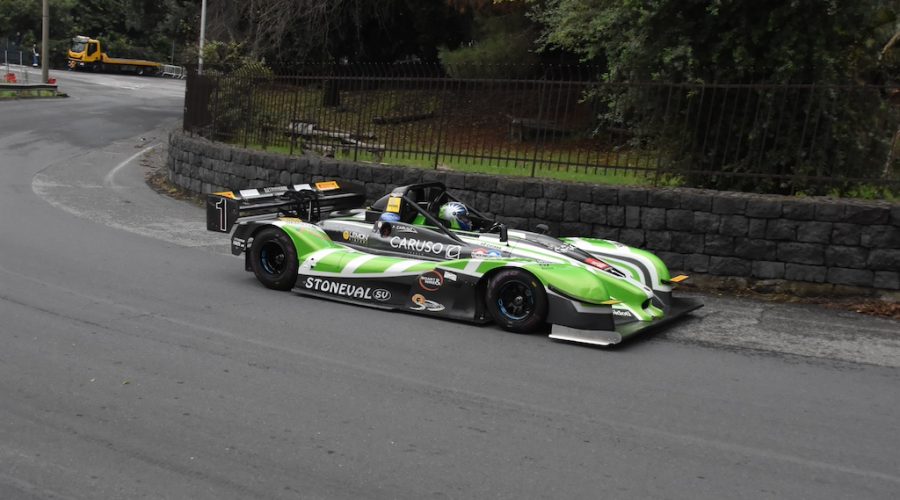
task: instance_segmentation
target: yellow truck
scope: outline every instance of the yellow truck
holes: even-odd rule
[[[117,72],[134,73],[140,75],[150,75],[159,74],[162,63],[136,59],[113,58],[103,51],[100,41],[86,36],[77,36],[72,39],[72,44],[68,51],[68,65],[69,69],[109,72]]]

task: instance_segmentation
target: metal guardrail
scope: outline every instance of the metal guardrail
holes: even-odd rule
[[[206,73],[188,75],[183,129],[210,139],[293,154],[309,149],[346,158],[434,168],[570,178],[606,182],[693,186],[733,190],[815,194],[885,186],[900,192],[900,103],[895,102],[900,89],[888,86],[838,85],[703,84],[654,82],[601,83],[597,67],[490,67],[449,68],[428,64],[306,66],[293,75]]]
[[[165,76],[178,79],[182,79],[186,78],[186,69],[182,66],[166,65],[162,65],[161,76]]]

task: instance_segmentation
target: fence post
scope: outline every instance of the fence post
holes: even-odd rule
[[[446,91],[447,83],[447,78],[445,75],[442,79],[441,90],[441,116],[439,117],[437,135],[437,143],[435,149],[434,169],[438,169],[443,130],[443,125],[446,118],[448,108],[447,103],[448,99]]]
[[[247,115],[244,126],[244,146],[245,150],[248,146],[248,143],[250,131],[250,122],[252,119],[253,97],[253,84],[247,86],[248,104],[247,111]]]

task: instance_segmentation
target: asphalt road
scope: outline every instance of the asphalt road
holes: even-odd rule
[[[165,128],[177,125],[182,106],[183,82],[148,78],[57,73],[68,99],[0,103],[0,499],[237,498],[896,498],[900,487],[900,325],[895,322],[809,306],[768,304],[721,297],[703,297],[708,306],[668,331],[615,349],[586,348],[496,329],[361,308],[264,290],[227,250],[227,238],[205,232],[201,209],[156,194],[143,183],[143,163],[161,154]]]

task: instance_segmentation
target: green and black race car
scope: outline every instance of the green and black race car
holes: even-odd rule
[[[432,182],[399,187],[364,209],[364,188],[353,183],[328,182],[210,194],[207,201],[207,226],[210,231],[232,232],[232,254],[245,254],[245,265],[266,287],[384,309],[402,310],[477,323],[494,322],[503,328],[517,333],[547,332],[551,338],[595,345],[615,344],[642,331],[659,326],[702,306],[701,302],[672,296],[672,289],[687,276],[672,277],[661,259],[648,252],[608,240],[581,237],[555,238],[544,234],[545,226],[534,232],[511,229],[457,200],[441,183]]]

